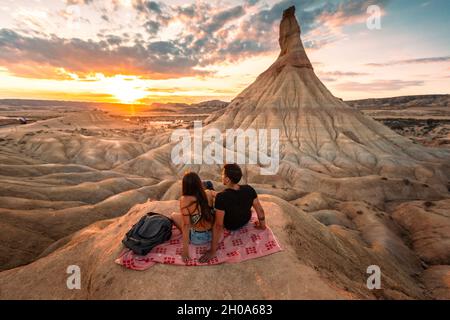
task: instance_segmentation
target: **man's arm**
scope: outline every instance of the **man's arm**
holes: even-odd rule
[[[258,198],[255,198],[253,202],[253,207],[255,210],[257,214],[258,218],[258,224],[255,226],[258,228],[262,229],[266,229],[265,217],[265,213],[263,208]]]
[[[224,216],[225,212],[222,210],[217,210],[216,208],[215,215],[215,220],[212,232],[212,239],[211,246],[210,250],[203,255],[199,260],[200,262],[204,263],[208,261],[216,255],[217,250],[219,241],[221,238],[223,231],[223,226]]]

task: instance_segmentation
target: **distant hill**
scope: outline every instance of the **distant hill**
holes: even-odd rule
[[[177,103],[152,103],[148,111],[157,112],[178,112],[181,110],[186,113],[212,113],[220,110],[226,107],[230,103],[219,100],[212,100],[210,101],[206,101],[195,104]]]
[[[26,106],[31,107],[59,107],[82,108],[93,108],[117,109],[125,107],[128,108],[135,106],[137,110],[143,110],[147,106],[140,104],[131,105],[127,104],[94,102],[70,101],[48,100],[19,99],[0,99],[0,106],[13,106],[22,107]],[[147,111],[162,112],[172,112],[182,110],[188,113],[211,113],[217,111],[226,107],[230,103],[219,100],[212,100],[210,101],[206,101],[195,104],[177,103],[152,103]]]
[[[347,101],[347,104],[359,110],[384,124],[396,132],[416,142],[427,146],[438,147],[446,147],[450,146],[450,95],[418,95],[416,96],[407,96],[377,99],[370,99]]]
[[[125,106],[129,107],[131,105],[126,105],[118,103],[89,102],[77,101],[46,100],[22,99],[0,99],[0,105],[7,106],[15,106],[48,107],[55,106],[59,107],[63,106],[72,107],[86,108],[109,107],[116,107]]]
[[[397,110],[412,108],[425,107],[450,107],[450,95],[419,95],[415,96],[405,96],[386,98],[370,99],[356,100],[346,101],[346,103],[355,108],[363,110],[368,109],[374,109]]]
[[[208,107],[215,108],[222,108],[228,105],[230,103],[219,100],[209,100],[211,101],[206,101],[195,104],[196,106],[210,108]]]
[[[415,96],[404,96],[384,98],[377,98],[345,101],[346,103],[355,108],[363,110],[368,109],[400,110],[402,109],[422,107],[450,107],[450,95],[419,95]],[[108,106],[112,107],[116,106],[124,106],[124,104],[116,103],[89,102],[75,101],[47,100],[21,99],[0,99],[0,105],[11,106],[57,106],[80,107],[91,107]],[[150,104],[152,112],[158,109],[170,109],[191,108],[195,107],[205,109],[221,109],[227,106],[229,102],[218,100],[211,100],[194,104],[180,103],[154,103]],[[141,107],[143,105],[135,105]]]

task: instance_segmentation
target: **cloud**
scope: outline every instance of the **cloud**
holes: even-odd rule
[[[165,4],[161,2],[152,1],[144,0],[133,0],[133,7],[138,11],[142,13],[162,15],[164,12],[166,8]]]
[[[328,77],[322,77],[321,80],[327,82],[334,82],[338,80],[336,78]]]
[[[326,4],[316,21],[317,23],[325,26],[331,29],[341,28],[342,26],[360,23],[365,23],[367,19],[367,8],[372,5],[378,6],[381,10],[381,15],[385,14],[384,9],[392,0],[360,0],[358,1],[343,1],[336,4],[330,2]]]
[[[160,4],[154,1],[147,1],[145,4],[145,5],[149,11],[154,12],[158,14],[160,14],[162,13]]]
[[[240,61],[255,56],[279,50],[278,37],[278,27],[283,10],[292,5],[298,6],[296,14],[300,22],[306,48],[318,49],[339,39],[339,28],[351,21],[359,21],[366,16],[366,7],[374,1],[364,1],[344,0],[339,3],[313,0],[283,0],[269,6],[265,1],[247,0],[241,5],[226,7],[220,1],[216,3],[200,0],[188,5],[170,5],[161,1],[131,0],[135,16],[133,23],[136,29],[125,29],[133,36],[125,36],[113,26],[115,19],[110,15],[124,4],[118,0],[112,0],[112,5],[106,6],[103,1],[85,0],[67,0],[66,4],[94,4],[92,10],[100,11],[98,17],[108,23],[95,32],[102,35],[99,40],[87,39],[64,39],[53,34],[26,34],[8,29],[0,29],[0,65],[6,65],[10,72],[23,75],[30,74],[20,67],[20,63],[41,64],[46,67],[42,75],[48,76],[54,70],[62,69],[80,76],[97,72],[108,74],[118,73],[156,79],[208,74],[204,68],[219,63]],[[379,0],[376,4],[386,4],[389,0]],[[324,16],[332,22],[324,23]],[[328,78],[335,78],[341,76],[336,74]]]
[[[181,53],[179,48],[177,48],[173,42],[165,41],[158,41],[150,44],[148,48],[152,53],[164,55],[165,54],[170,54],[177,55]]]
[[[413,59],[399,60],[391,61],[383,63],[370,63],[366,64],[367,66],[376,67],[382,67],[398,65],[411,64],[420,64],[435,63],[446,62],[450,62],[450,56],[443,56],[441,57],[435,57],[419,58]]]
[[[369,75],[368,73],[357,72],[353,72],[333,71],[319,71],[317,73],[321,80],[325,82],[335,82],[339,80],[340,78],[351,77],[355,77]]]
[[[220,50],[219,54],[231,61],[238,60],[245,56],[251,56],[255,54],[260,53],[267,51],[267,48],[262,45],[259,41],[247,40],[235,40],[227,45],[227,47]]]
[[[68,5],[83,5],[83,4],[87,5],[93,3],[94,0],[67,0],[64,2]]]
[[[283,10],[293,4],[297,6],[297,16],[300,22],[305,40],[305,48],[318,49],[339,39],[334,33],[340,26],[345,24],[355,16],[360,20],[366,17],[367,6],[374,1],[359,1],[355,5],[353,0],[345,0],[340,4],[325,2],[317,2],[317,0],[283,0],[270,6],[259,1],[247,1],[240,5],[227,8],[210,2],[200,1],[187,5],[166,5],[163,10],[164,16],[156,16],[148,10],[148,1],[134,0],[134,7],[148,17],[144,26],[150,37],[155,37],[173,22],[182,23],[183,27],[176,39],[168,40],[173,46],[179,48],[178,53],[186,58],[196,60],[199,66],[203,67],[220,62],[234,62],[254,56],[279,50],[278,39],[278,27]],[[340,17],[331,24],[334,29],[324,28],[321,19],[325,16],[331,18]],[[380,0],[376,3],[383,4],[389,2],[386,0]],[[166,43],[166,50],[170,45]]]
[[[175,37],[177,38],[150,45],[152,50],[166,50],[168,54],[180,56],[193,61],[197,61],[197,66],[204,67],[216,63],[217,61],[224,62],[223,60],[234,61],[238,58],[244,58],[244,56],[232,56],[237,47],[246,48],[251,48],[251,42],[247,42],[240,40],[234,43],[232,33],[237,27],[235,21],[246,15],[245,7],[240,5],[227,8],[217,4],[214,6],[207,2],[198,1],[192,4],[180,6],[166,6],[165,17],[156,16],[146,13],[148,21],[145,24],[146,29],[150,36],[157,36],[158,32],[165,29],[172,23],[178,24],[182,22],[183,28]],[[225,49],[230,46],[230,51]]]
[[[424,81],[414,81],[392,80],[378,80],[370,82],[366,83],[354,82],[349,82],[341,83],[335,86],[339,90],[359,92],[364,91],[392,91],[399,90],[410,87],[424,86]]]
[[[333,71],[329,71],[327,72],[319,72],[320,75],[332,76],[343,77],[352,77],[368,75],[368,73],[355,72],[351,72]]]
[[[300,19],[303,35],[313,31],[314,39],[305,39],[305,47],[313,49],[318,49],[339,39],[340,28],[346,25],[365,22],[367,18],[367,8],[374,3],[382,8],[391,0],[343,0],[339,2],[310,0],[281,0],[270,6],[258,0],[245,0],[243,4],[229,8],[223,8],[223,4],[200,0],[188,5],[167,5],[162,2],[145,0],[132,0],[133,7],[140,13],[147,17],[149,21],[144,24],[145,29],[153,36],[172,21],[176,20],[183,21],[187,31],[196,33],[198,40],[202,40],[206,44],[210,42],[207,38],[217,31],[225,32],[224,28],[227,23],[242,17],[246,14],[247,8],[252,13],[237,25],[238,31],[234,38],[226,42],[219,41],[222,49],[228,44],[232,45],[232,49],[236,47],[236,42],[243,39],[260,43],[255,53],[274,50],[278,49],[276,29],[283,10],[292,5],[296,5],[297,11],[296,16]],[[74,2],[91,3],[95,0],[67,0]],[[267,38],[267,34],[274,34],[274,37]],[[245,52],[250,52],[244,48]]]
[[[174,10],[179,14],[177,15],[184,16],[190,18],[194,17],[196,14],[196,8],[195,4],[191,4],[193,5],[186,6],[182,6],[176,7]]]
[[[305,47],[312,49],[318,49],[337,41],[342,37],[341,32],[341,27],[355,23],[365,23],[367,16],[367,7],[372,4],[376,4],[383,8],[391,0],[365,0],[361,1],[345,0],[338,3],[327,1],[307,0],[282,0],[269,7],[261,9],[242,22],[239,27],[239,31],[234,41],[251,41],[259,44],[259,46],[253,46],[255,54],[278,50],[278,25],[283,11],[292,5],[296,5],[296,15],[300,24]],[[245,48],[243,48],[243,53],[251,53]],[[239,53],[234,50],[235,54]]]
[[[147,21],[144,25],[145,29],[149,34],[153,36],[157,34],[161,27],[161,23],[160,23],[156,21]]]
[[[187,92],[191,90],[192,89],[177,87],[171,87],[169,88],[147,88],[146,90],[147,92],[156,93],[172,93],[183,92]]]
[[[113,46],[117,46],[121,45],[122,41],[123,41],[121,37],[113,35],[108,35],[106,41],[107,41],[109,45]]]
[[[334,37],[331,38],[325,39],[317,39],[307,40],[302,43],[304,43],[304,47],[310,49],[319,49],[329,44],[334,42],[338,39]]]
[[[224,10],[218,13],[212,17],[210,22],[206,25],[205,30],[209,33],[215,32],[224,26],[224,24],[232,20],[240,17],[244,15],[245,11],[243,7],[241,6],[237,6],[230,9]]]
[[[183,53],[183,49],[172,42],[153,42],[146,46],[139,43],[132,46],[123,46],[120,37],[106,35],[106,39],[96,42],[90,40],[72,39],[68,40],[56,37],[46,38],[29,37],[21,35],[14,31],[7,29],[0,29],[0,65],[5,66],[9,72],[17,76],[39,78],[66,78],[68,74],[75,74],[81,78],[97,73],[102,73],[108,76],[119,74],[126,75],[135,75],[150,79],[166,79],[197,75],[200,76],[209,74],[205,71],[200,71],[195,69],[198,63],[196,58]]]
[[[256,5],[261,1],[259,0],[245,0],[244,2],[246,6],[251,7]]]

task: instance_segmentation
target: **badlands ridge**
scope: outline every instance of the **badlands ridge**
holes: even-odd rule
[[[144,127],[97,110],[58,111],[58,116],[24,125],[0,127],[0,299],[180,299],[194,297],[202,299],[450,299],[450,149],[430,148],[414,143],[333,96],[315,74],[301,41],[301,31],[295,16],[295,7],[283,11],[279,39],[281,51],[277,60],[226,107],[207,118],[205,129],[280,129],[280,166],[276,176],[260,175],[260,165],[244,165],[246,182],[251,183],[261,196],[269,224],[285,250],[280,253],[238,264],[191,268],[157,265],[144,272],[129,271],[113,263],[121,249],[121,240],[126,231],[145,213],[151,210],[167,214],[177,210],[177,200],[180,194],[180,178],[186,170],[195,170],[203,179],[211,179],[220,191],[220,165],[174,165],[171,160],[171,131],[163,128]],[[68,265],[79,265],[82,272],[82,290],[68,290],[66,286]],[[369,290],[366,285],[367,267],[378,264],[382,272],[382,290]]]

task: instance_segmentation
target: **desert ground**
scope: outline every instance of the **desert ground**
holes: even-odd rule
[[[293,10],[285,10],[280,27],[280,57],[246,89],[229,103],[212,101],[194,105],[158,104],[124,112],[121,106],[60,102],[0,101],[0,299],[183,299],[194,296],[200,299],[450,299],[450,151],[449,146],[450,96],[424,96],[352,101],[347,103],[333,96],[317,77],[302,45],[299,28]],[[131,271],[113,263],[122,249],[121,240],[128,229],[146,212],[155,211],[167,214],[177,210],[180,193],[180,178],[186,170],[197,171],[203,179],[211,179],[218,190],[223,188],[220,183],[220,165],[174,165],[170,157],[173,146],[169,136],[174,128],[192,129],[192,120],[203,120],[209,129],[280,128],[280,168],[275,176],[260,175],[260,165],[244,165],[244,182],[253,185],[262,199],[268,223],[284,249],[281,253],[237,264],[200,267],[155,266],[144,272]],[[77,264],[82,270],[82,290],[68,290],[66,267]],[[382,289],[370,290],[366,287],[367,267],[378,265],[382,273]],[[27,123],[19,123],[18,117],[26,117]],[[210,284],[206,287],[197,279],[204,279]]]
[[[360,110],[365,114],[381,122],[398,133],[411,139],[415,142],[428,146],[441,147],[449,147],[450,143],[450,118],[449,114],[450,104],[450,95],[427,95],[425,96],[412,96],[377,99],[370,99],[351,101],[346,101],[349,105]]]

